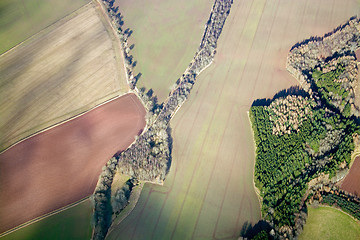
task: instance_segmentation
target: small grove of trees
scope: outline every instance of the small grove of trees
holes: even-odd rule
[[[124,184],[121,188],[115,189],[111,189],[116,191],[111,199],[112,209],[113,215],[119,215],[122,210],[128,205],[130,196],[133,188],[134,186],[138,185],[138,181],[135,179],[132,178],[127,181]]]
[[[311,80],[309,74],[320,62],[333,58],[334,55],[342,55],[348,52],[352,52],[356,49],[360,47],[360,33],[357,28],[358,28],[360,21],[358,18],[350,18],[346,23],[333,30],[332,32],[326,34],[322,37],[312,37],[294,45],[289,54],[287,60],[286,69],[300,81],[300,83],[306,90],[310,89],[310,84]]]
[[[131,89],[134,89],[138,80],[141,76],[141,72],[136,75],[134,73],[134,69],[138,61],[134,61],[133,56],[129,52],[134,48],[134,44],[129,46],[128,42],[128,38],[132,35],[133,31],[129,28],[123,29],[123,23],[124,25],[123,17],[119,11],[119,7],[113,7],[114,0],[102,0],[102,1],[106,8],[112,24],[117,33],[120,40],[123,53],[125,66],[129,81],[129,85]]]
[[[273,134],[273,127],[274,123],[270,119],[270,114],[268,109],[263,106],[255,106],[251,107],[250,116],[252,123],[256,145],[255,184],[260,190],[263,199],[262,206],[262,212],[265,219],[273,223],[276,231],[281,235],[286,234],[289,236],[298,233],[305,221],[302,211],[303,205],[303,197],[306,191],[308,182],[320,172],[333,173],[337,170],[340,163],[350,161],[351,153],[354,148],[352,141],[352,135],[355,131],[359,131],[358,127],[352,120],[344,118],[316,104],[309,104],[312,108],[313,116],[303,121],[298,131],[279,135]],[[309,150],[310,142],[319,142],[320,147],[317,150],[321,149],[321,154],[315,154]],[[335,141],[327,140],[329,134],[337,134],[337,130],[344,134],[336,135]],[[327,146],[321,146],[327,144]]]
[[[318,184],[312,187],[309,191],[310,193],[308,197],[308,201],[310,204],[319,203],[340,208],[360,221],[360,199],[356,196],[339,189],[334,183],[328,183],[326,184]]]
[[[176,88],[171,92],[167,100],[163,104],[158,104],[156,96],[153,96],[152,91],[145,93],[145,89],[140,91],[139,95],[149,110],[149,117],[147,130],[137,137],[136,142],[132,145],[127,150],[115,155],[107,164],[104,168],[99,180],[93,197],[94,201],[94,224],[93,239],[104,239],[111,223],[111,216],[114,210],[117,212],[123,205],[125,201],[126,189],[119,191],[111,205],[111,187],[116,167],[120,173],[127,174],[133,178],[155,182],[163,182],[171,164],[171,154],[172,144],[171,131],[169,124],[171,118],[175,112],[184,102],[188,96],[196,79],[197,74],[210,64],[213,59],[216,49],[217,41],[220,36],[223,26],[231,8],[232,0],[216,0],[211,13],[200,47],[193,60],[177,84]],[[118,32],[124,51],[126,68],[130,81],[130,88],[135,88],[136,82],[138,78],[141,74],[134,78],[132,69],[136,64],[128,53],[132,47],[128,47],[127,38],[131,35],[132,31],[128,30],[123,31],[121,27],[123,25],[122,18],[117,8],[113,8],[113,1],[103,0],[108,9],[111,20]]]
[[[354,102],[354,92],[353,85],[356,84],[357,70],[357,66],[355,62],[355,58],[351,56],[346,56],[334,59],[325,65],[322,70],[314,69],[312,73],[312,77],[316,90],[320,95],[324,103],[329,106],[333,107],[339,110],[345,117],[349,117],[353,115],[352,106]],[[355,112],[355,108],[353,107],[353,108]]]

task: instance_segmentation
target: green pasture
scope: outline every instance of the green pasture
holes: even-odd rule
[[[74,11],[90,1],[88,0],[0,0],[0,54],[5,52],[58,20]]]
[[[92,229],[91,227],[92,207],[89,200],[86,200],[75,206],[31,224],[5,236],[1,238],[1,240],[32,240],[36,239],[40,240],[59,240],[68,239],[87,240],[91,238],[91,233]]]
[[[308,209],[308,216],[304,230],[302,234],[300,235],[299,240],[324,240],[322,239],[331,240],[356,240],[360,239],[360,223],[345,213],[337,209],[330,207],[320,207],[316,208],[310,207]]]
[[[193,0],[177,1],[143,0],[116,0],[114,5],[118,6],[121,13],[124,17],[125,28],[129,28],[134,31],[130,38],[130,43],[136,45],[131,52],[137,62],[134,72],[143,74],[138,82],[138,88],[145,87],[148,89],[152,88],[157,96],[162,102],[167,97],[172,87],[185,70],[194,56],[200,44],[201,38],[214,1],[203,0],[191,1]]]

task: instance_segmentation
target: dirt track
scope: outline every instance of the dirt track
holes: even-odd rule
[[[134,94],[127,94],[66,123],[53,128],[16,145],[0,155],[0,233],[32,219],[69,204],[89,195],[93,192],[102,167],[117,151],[126,149],[134,141],[134,137],[145,127],[145,110]]]
[[[348,174],[342,183],[341,186],[342,189],[348,192],[355,194],[360,197],[360,183],[359,185],[360,179],[360,158],[358,155],[355,160]]]

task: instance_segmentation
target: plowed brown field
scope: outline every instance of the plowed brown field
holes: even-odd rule
[[[341,188],[346,191],[354,194],[360,197],[360,158],[358,155],[355,160],[348,174],[345,178],[341,185]]]
[[[134,141],[134,137],[145,127],[145,110],[135,94],[128,94],[103,105],[79,117],[28,139],[0,154],[0,233],[32,219],[77,201],[93,193],[96,184],[102,167],[117,151],[126,149]]]

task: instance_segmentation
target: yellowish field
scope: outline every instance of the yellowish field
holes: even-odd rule
[[[220,38],[214,63],[199,76],[188,100],[178,112],[172,121],[174,143],[173,148],[173,159],[170,172],[163,186],[146,184],[137,205],[131,214],[122,222],[115,226],[109,234],[107,239],[238,239],[241,228],[246,221],[256,223],[260,218],[259,204],[253,187],[254,147],[252,132],[247,114],[253,100],[260,98],[270,98],[278,91],[297,84],[296,80],[288,74],[285,68],[286,57],[292,45],[315,34],[322,35],[345,21],[351,16],[360,13],[358,2],[354,0],[318,1],[303,0],[295,1],[279,0],[275,1],[258,0],[235,1]]]
[[[337,209],[330,207],[320,207],[316,208],[310,207],[308,209],[308,217],[304,229],[303,233],[299,236],[299,240],[320,240],[324,239],[329,240],[356,240],[360,239],[360,223],[345,213]]]
[[[134,31],[130,38],[130,44],[134,43],[135,47],[131,52],[137,62],[135,72],[141,72],[142,75],[136,86],[141,87],[152,88],[160,101],[165,100],[171,88],[187,67],[192,59],[199,46],[204,29],[209,16],[213,1],[205,0],[192,0],[172,1],[150,0],[115,0],[114,6],[119,6],[120,11],[124,18],[125,28],[129,28]]]
[[[128,91],[126,79],[118,43],[95,3],[90,3],[71,15],[65,18],[34,36],[24,43],[0,56],[0,151],[20,140],[45,128],[81,113],[103,102]]]

